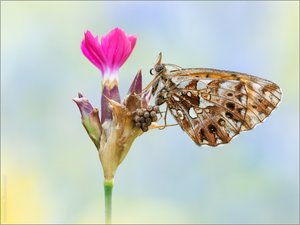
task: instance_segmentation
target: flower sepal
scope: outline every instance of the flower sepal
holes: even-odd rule
[[[133,112],[127,106],[110,99],[107,99],[109,103],[110,107],[112,111],[112,120],[109,125],[110,129],[104,129],[105,132],[102,132],[99,153],[100,160],[103,168],[105,180],[109,180],[113,179],[116,171],[118,167],[123,160],[126,156],[129,151],[132,144],[136,137],[137,137],[143,133],[140,128],[134,126],[133,117]]]

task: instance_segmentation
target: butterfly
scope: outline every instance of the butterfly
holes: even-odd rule
[[[253,129],[256,125],[263,122],[265,118],[269,116],[279,103],[281,99],[282,93],[280,87],[273,82],[254,76],[243,73],[221,70],[205,68],[184,68],[171,64],[161,64],[162,54],[160,53],[156,63],[150,72],[155,77],[151,83],[152,93],[155,97],[155,105],[159,106],[165,103],[167,104],[165,116],[169,110],[182,129],[186,132],[197,145],[203,145],[216,146],[230,142],[230,140],[241,132]]]

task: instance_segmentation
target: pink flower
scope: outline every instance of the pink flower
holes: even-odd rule
[[[95,66],[101,70],[104,81],[109,80],[117,79],[119,69],[124,63],[130,55],[136,43],[136,35],[127,35],[123,30],[119,28],[115,28],[109,33],[101,37],[101,41],[99,44],[98,36],[94,37],[89,30],[86,31],[85,36],[81,44],[81,49],[83,53]]]
[[[126,35],[124,31],[116,27],[109,33],[101,38],[101,42],[98,41],[98,37],[94,37],[88,30],[81,44],[81,49],[83,53],[102,73],[101,115],[101,120],[99,117],[99,113],[98,109],[92,106],[86,97],[79,93],[77,98],[73,99],[80,110],[82,123],[91,139],[97,148],[102,166],[104,171],[105,181],[112,181],[116,170],[127,154],[135,138],[142,134],[144,130],[137,126],[134,118],[138,110],[146,109],[149,103],[151,95],[151,89],[145,92],[142,91],[142,73],[140,69],[135,76],[129,89],[128,94],[121,103],[118,85],[118,72],[120,68],[125,62],[130,55],[136,43],[136,37],[131,35]]]
[[[125,62],[130,55],[136,43],[136,39],[137,39],[135,35],[127,35],[123,30],[119,28],[115,28],[109,33],[101,37],[101,41],[99,44],[98,36],[94,37],[90,31],[86,31],[85,36],[81,43],[81,49],[84,55],[101,71],[102,75],[102,85],[101,110],[101,120],[103,124],[107,120],[112,120],[112,112],[110,108],[108,99],[110,99],[120,103],[120,96],[118,86],[118,72],[120,68]]]
[[[142,89],[142,70],[138,71],[132,82],[127,95],[121,103],[118,85],[118,73],[120,68],[125,62],[130,55],[136,43],[136,36],[130,35],[126,35],[124,31],[118,28],[114,28],[110,33],[101,37],[101,42],[99,42],[98,37],[94,37],[90,31],[86,31],[85,36],[81,43],[81,49],[83,53],[102,73],[101,115],[101,120],[99,117],[99,112],[98,108],[93,107],[86,97],[80,93],[73,100],[77,105],[81,114],[81,121],[89,136],[96,146],[103,170],[104,178],[105,201],[106,213],[105,220],[106,224],[111,223],[111,196],[114,179],[117,169],[128,153],[134,140],[149,129],[158,128],[156,124],[151,123],[157,121],[157,114],[160,112],[149,104],[152,92],[151,88]],[[146,86],[149,87],[151,83]]]

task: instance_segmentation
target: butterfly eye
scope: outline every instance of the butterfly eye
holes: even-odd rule
[[[154,67],[154,68],[157,73],[159,73],[165,69],[165,65],[161,64],[159,64]]]
[[[154,72],[152,67],[150,70],[150,74],[153,75],[154,75]]]

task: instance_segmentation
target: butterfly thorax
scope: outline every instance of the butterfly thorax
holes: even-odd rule
[[[162,64],[161,66],[163,67],[157,68],[161,70],[159,72],[156,76],[157,81],[153,84],[152,89],[152,94],[155,95],[156,95],[155,100],[155,105],[159,105],[158,106],[166,102],[169,97],[169,93],[176,88],[176,84],[171,80],[164,66]],[[159,86],[163,87],[162,88],[158,90]]]
[[[174,83],[170,80],[164,80],[160,81],[164,84],[164,87],[157,92],[155,99],[155,105],[159,105],[158,106],[166,102],[169,97],[169,95],[170,91],[176,87],[175,83]]]

